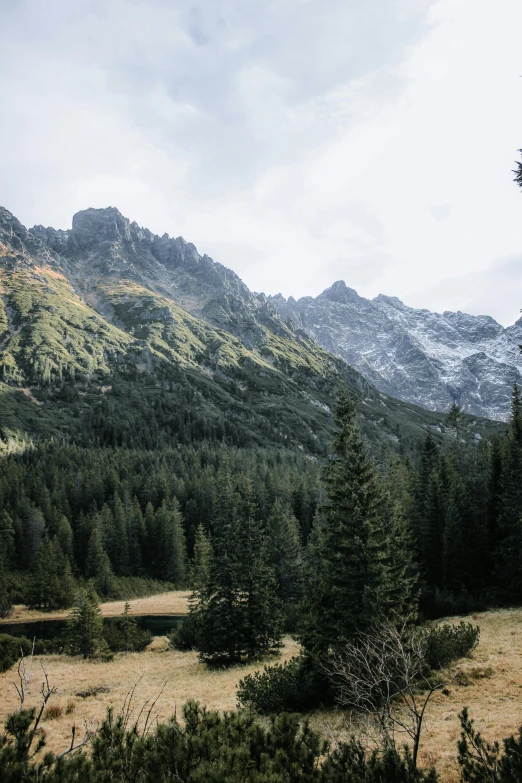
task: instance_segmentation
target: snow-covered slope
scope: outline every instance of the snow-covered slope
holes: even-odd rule
[[[291,296],[287,301],[280,295],[268,298],[283,318],[289,320],[295,328],[302,329],[323,347],[343,358],[359,370],[381,390],[399,398],[436,410],[446,410],[454,400],[468,412],[498,419],[505,419],[509,412],[511,388],[515,381],[522,383],[522,357],[519,347],[522,342],[522,319],[506,329],[489,316],[474,316],[459,312],[434,313],[407,307],[398,298],[381,295],[372,300],[361,297],[341,280],[315,298],[305,297],[296,301]]]

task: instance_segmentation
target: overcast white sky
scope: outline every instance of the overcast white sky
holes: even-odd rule
[[[321,0],[8,0],[2,0],[0,63],[0,202],[28,226],[38,223],[68,229],[74,212],[89,207],[117,206],[125,215],[158,233],[180,235],[239,274],[253,290],[296,296],[315,295],[340,278],[364,296],[396,295],[412,306],[490,314],[506,325],[518,318],[522,302],[522,194],[512,181],[512,169],[522,143],[522,3],[518,0]]]

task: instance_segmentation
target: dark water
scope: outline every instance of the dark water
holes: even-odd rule
[[[24,636],[30,639],[36,638],[43,640],[48,640],[60,637],[66,628],[66,619],[42,620],[25,623],[10,623],[0,625],[0,632],[18,637]],[[135,617],[140,628],[148,630],[154,635],[165,635],[171,632],[183,619],[183,615],[146,615]],[[104,618],[104,623],[111,624],[118,621],[122,617]]]

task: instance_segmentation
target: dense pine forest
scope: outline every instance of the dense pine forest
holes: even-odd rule
[[[238,519],[252,518],[266,540],[269,566],[281,574],[286,572],[280,561],[285,554],[281,531],[292,538],[296,573],[312,557],[314,521],[326,487],[321,480],[322,461],[312,456],[273,449],[244,449],[202,444],[154,451],[111,448],[62,447],[51,443],[5,457],[0,464],[0,535],[2,558],[2,605],[22,601],[43,609],[71,605],[76,583],[93,578],[100,596],[108,598],[139,589],[138,579],[164,581],[187,588],[198,526],[212,539],[216,537],[224,492],[230,493],[229,510],[235,507]],[[428,431],[416,454],[403,460],[385,446],[375,453],[373,462],[379,491],[386,494],[413,541],[413,559],[418,569],[422,613],[430,616],[522,599],[522,539],[518,531],[522,500],[519,477],[522,457],[522,406],[518,387],[514,387],[511,419],[505,435],[479,440],[468,434],[467,421],[456,406],[447,415],[448,436],[441,444]]]

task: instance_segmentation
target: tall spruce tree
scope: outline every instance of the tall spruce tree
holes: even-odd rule
[[[275,575],[278,596],[285,609],[286,615],[292,614],[302,597],[303,585],[303,551],[299,523],[288,507],[281,500],[277,500],[273,506],[267,522],[267,540],[269,560]]]
[[[228,465],[220,471],[219,479],[220,493],[216,500],[212,536],[213,551],[208,582],[200,591],[201,599],[195,611],[198,625],[198,647],[201,659],[209,663],[230,665],[246,660],[253,660],[280,647],[282,619],[273,572],[269,565],[265,538],[259,521],[257,520],[249,486],[243,487],[243,497],[234,489]]]
[[[323,475],[325,501],[322,506],[314,545],[315,573],[313,593],[306,596],[307,611],[303,623],[301,639],[306,651],[320,655],[338,647],[344,640],[353,638],[383,616],[404,617],[416,610],[416,591],[410,578],[402,581],[400,576],[409,570],[413,554],[404,536],[400,567],[393,560],[397,551],[392,541],[402,523],[384,489],[376,468],[367,454],[355,420],[356,410],[355,402],[341,389],[334,414],[336,426],[331,455]]]
[[[112,596],[113,586],[113,573],[111,563],[104,547],[102,535],[99,528],[95,527],[90,536],[87,552],[86,565],[85,569],[87,577],[93,579],[97,593],[106,598]]]

